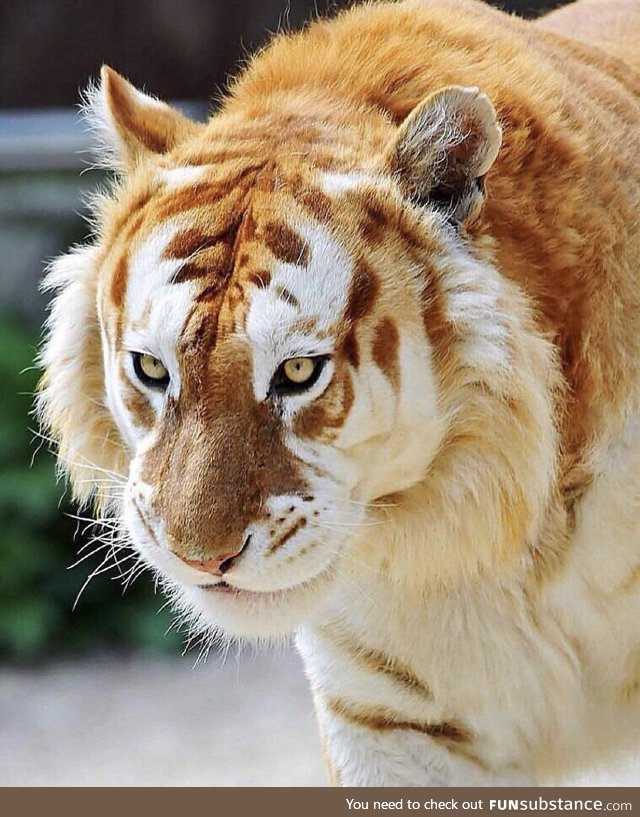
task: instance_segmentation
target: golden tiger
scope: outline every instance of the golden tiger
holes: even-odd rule
[[[118,182],[95,203],[96,239],[55,261],[45,284],[55,292],[42,358],[41,412],[80,502],[95,497],[100,510],[120,518],[129,541],[201,630],[257,640],[297,631],[333,781],[346,786],[530,785],[638,745],[640,719],[640,3],[585,0],[531,23],[472,0],[409,0],[363,4],[275,40],[245,68],[210,121],[199,125],[138,90],[106,66],[88,104]]]

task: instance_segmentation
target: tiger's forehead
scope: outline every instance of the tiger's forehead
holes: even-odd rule
[[[234,162],[232,167],[194,166],[158,169],[152,190],[136,199],[114,238],[109,296],[120,317],[120,340],[129,347],[146,349],[170,357],[178,339],[183,344],[214,345],[229,334],[241,334],[262,349],[273,349],[286,338],[287,349],[278,353],[302,354],[310,335],[317,341],[328,336],[332,323],[345,312],[354,265],[353,253],[336,231],[342,219],[336,211],[336,195],[361,181],[346,174],[305,173],[298,167],[294,175],[245,162]]]

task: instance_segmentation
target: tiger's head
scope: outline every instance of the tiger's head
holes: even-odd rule
[[[386,496],[403,492],[423,479],[447,437],[456,409],[449,400],[454,376],[478,381],[482,365],[498,379],[506,365],[500,358],[509,330],[495,278],[464,244],[463,226],[482,206],[485,177],[497,155],[502,137],[491,102],[475,88],[448,87],[425,100],[398,126],[382,118],[364,128],[349,109],[331,116],[310,100],[295,107],[232,103],[207,124],[194,124],[168,106],[139,92],[107,67],[89,105],[119,169],[118,183],[96,205],[97,240],[55,261],[46,284],[56,291],[42,357],[45,373],[40,399],[43,420],[59,443],[60,458],[81,501],[92,497],[122,519],[131,543],[194,614],[232,634],[258,636],[291,631],[320,605],[350,557],[350,548]]]

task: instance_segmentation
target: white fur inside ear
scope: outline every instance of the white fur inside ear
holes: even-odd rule
[[[402,127],[395,146],[395,154],[401,163],[417,165],[437,175],[446,169],[449,153],[471,137],[474,148],[467,157],[469,175],[479,177],[486,174],[496,159],[502,140],[502,134],[493,105],[485,93],[474,87],[451,86],[435,93],[422,103],[408,118]]]
[[[434,93],[417,106],[400,127],[386,151],[384,162],[386,170],[392,173],[410,198],[423,202],[431,201],[455,221],[463,221],[473,215],[482,203],[483,192],[476,182],[487,174],[497,157],[502,141],[502,134],[493,105],[487,96],[476,87],[449,86]]]
[[[115,122],[110,112],[103,86],[98,81],[92,80],[82,94],[82,99],[80,109],[87,129],[92,137],[93,144],[92,149],[93,167],[115,170],[122,169],[123,142],[119,135]]]

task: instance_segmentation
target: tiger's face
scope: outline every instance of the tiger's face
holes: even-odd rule
[[[252,632],[290,625],[330,581],[370,502],[409,486],[422,476],[439,439],[438,394],[422,312],[423,284],[412,263],[412,242],[422,244],[434,230],[428,218],[406,213],[391,185],[380,180],[310,172],[292,184],[279,169],[266,168],[239,179],[224,164],[159,172],[149,185],[147,203],[125,216],[118,232],[126,237],[105,252],[98,297],[107,402],[131,457],[122,510],[135,545],[153,565],[178,584],[191,603],[229,629]],[[362,234],[375,232],[377,222],[385,225],[383,242],[363,245]]]
[[[101,99],[128,161],[123,184],[101,210],[101,238],[91,253],[89,297],[95,301],[101,359],[102,399],[111,445],[115,439],[124,488],[116,503],[134,547],[161,576],[182,604],[209,623],[241,637],[290,632],[321,605],[382,498],[405,490],[422,478],[443,438],[446,423],[440,397],[446,328],[437,278],[466,255],[449,217],[415,199],[412,177],[387,166],[417,137],[408,131],[381,162],[337,162],[328,169],[283,152],[273,158],[240,129],[235,150],[228,150],[229,133],[210,129],[206,137],[164,106],[140,94],[113,73],[106,72]],[[486,98],[466,89],[460,98],[468,121],[477,108],[489,123],[493,142],[469,160],[481,178],[495,157],[495,117],[487,119]],[[473,209],[478,189],[463,178],[461,193],[454,205]],[[47,388],[54,389],[55,363],[50,362]],[[90,366],[98,366],[96,348],[78,353],[92,356]],[[53,337],[45,354],[55,353]]]

